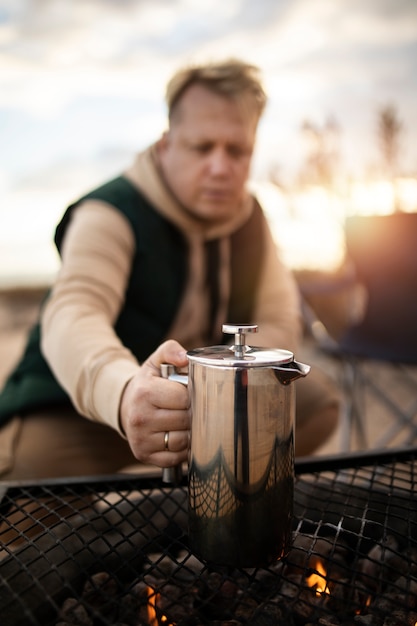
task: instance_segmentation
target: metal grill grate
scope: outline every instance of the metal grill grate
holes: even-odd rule
[[[187,492],[185,483],[177,488],[165,488],[157,476],[117,476],[43,482],[35,485],[4,484],[1,503],[0,622],[2,626],[40,626],[76,624],[90,626],[112,626],[152,624],[199,625],[239,624],[264,625],[330,624],[347,626],[360,623],[379,626],[414,626],[417,620],[417,450],[405,449],[386,452],[321,458],[296,462],[293,547],[286,558],[266,569],[240,570],[212,567],[197,560],[187,546]],[[153,621],[148,616],[150,587],[163,599]],[[324,582],[324,590],[307,585],[313,574]],[[325,565],[325,573],[318,569],[318,561]]]

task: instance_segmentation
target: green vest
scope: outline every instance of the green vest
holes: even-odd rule
[[[124,306],[115,324],[115,331],[123,343],[130,349],[140,362],[144,361],[166,337],[167,330],[171,326],[181,300],[187,277],[187,244],[181,232],[170,222],[158,213],[142,194],[123,176],[116,178],[88,194],[68,208],[56,229],[55,242],[59,252],[73,210],[84,199],[98,199],[110,204],[122,212],[129,221],[135,236],[136,247]],[[24,414],[43,407],[70,403],[69,397],[56,380],[40,351],[40,326],[38,322],[32,329],[22,358],[8,379],[0,397],[0,424],[15,414]],[[260,207],[256,202],[255,209],[247,222],[231,236],[231,295],[228,310],[228,320],[232,323],[250,323],[262,255],[262,227],[264,216]],[[211,299],[211,320],[215,314],[218,295],[218,239],[205,244],[209,270],[208,277]],[[222,330],[212,328],[213,343],[223,343]]]

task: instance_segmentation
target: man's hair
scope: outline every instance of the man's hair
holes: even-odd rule
[[[262,114],[266,105],[267,97],[261,82],[259,67],[235,59],[211,63],[204,65],[196,65],[183,68],[173,75],[166,87],[166,101],[168,109],[168,116],[171,121],[177,105],[185,91],[194,84],[202,85],[214,93],[233,99],[246,101],[246,106],[252,110],[259,118]]]

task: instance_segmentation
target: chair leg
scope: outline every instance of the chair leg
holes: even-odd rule
[[[366,449],[368,442],[364,421],[365,409],[364,405],[365,399],[364,395],[363,382],[361,376],[359,365],[354,358],[344,360],[343,365],[343,382],[344,400],[341,417],[341,449],[344,453],[350,451],[352,447],[352,440],[356,431],[357,434],[357,441],[359,449]]]
[[[377,386],[371,377],[367,377],[366,383],[375,396],[383,405],[387,407],[397,419],[389,429],[375,442],[375,447],[384,447],[392,441],[405,428],[409,433],[403,443],[408,446],[417,439],[417,424],[413,421],[417,414],[417,401],[414,401],[410,407],[406,410],[401,409],[384,390],[381,386]]]
[[[408,386],[414,395],[407,407],[401,407],[391,394],[392,388],[388,382],[383,380],[380,382],[375,379],[379,366],[378,362],[373,364],[373,373],[369,373],[366,366],[360,359],[345,356],[342,362],[343,368],[342,372],[343,378],[342,382],[345,400],[341,418],[342,429],[341,434],[341,451],[347,451],[351,450],[353,435],[357,434],[357,442],[360,449],[368,449],[368,438],[366,430],[367,408],[366,403],[375,400],[380,406],[388,410],[394,420],[391,426],[385,428],[378,438],[372,442],[372,448],[383,448],[395,441],[398,436],[402,435],[401,445],[413,445],[417,440],[417,399],[416,401],[417,380],[406,371],[407,367],[400,364],[392,367],[401,367],[401,378],[406,390]]]

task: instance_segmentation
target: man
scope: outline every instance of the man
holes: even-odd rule
[[[257,345],[297,350],[302,328],[296,284],[281,262],[259,204],[246,189],[259,119],[267,102],[256,68],[237,60],[180,70],[167,86],[169,125],[161,139],[138,156],[129,171],[90,193],[67,209],[54,237],[62,258],[60,273],[43,306],[39,325],[33,330],[24,357],[7,382],[0,399],[1,478],[20,479],[113,472],[138,461],[166,468],[187,460],[190,423],[188,391],[181,385],[161,377],[160,367],[163,362],[185,367],[187,349],[225,343],[221,333],[222,323],[258,323]],[[331,385],[314,371],[298,385],[296,454],[309,454],[332,432],[337,422],[338,397]]]

